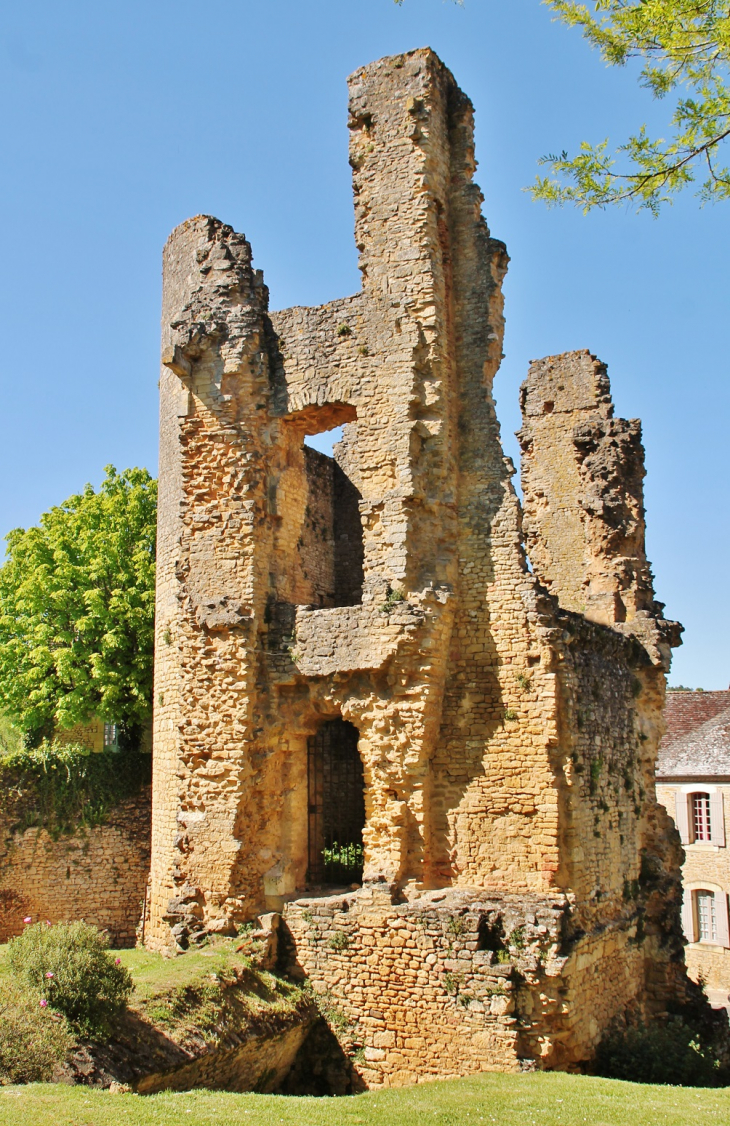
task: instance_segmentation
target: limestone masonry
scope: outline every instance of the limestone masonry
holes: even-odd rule
[[[487,229],[474,176],[473,107],[433,52],[420,50],[359,69],[350,79],[350,149],[362,291],[320,307],[269,312],[267,290],[245,237],[212,217],[198,215],[173,231],[164,252],[152,868],[146,941],[172,953],[209,931],[226,932],[265,909],[283,911],[280,945],[292,973],[304,975],[343,1012],[359,1080],[371,1086],[494,1068],[575,1066],[590,1057],[607,1026],[628,1010],[649,1018],[691,994],[682,955],[679,837],[653,789],[670,648],[680,637],[655,600],[644,545],[640,424],[614,418],[606,369],[586,351],[535,362],[523,388],[524,522],[500,441],[491,388],[502,354],[505,248]],[[343,425],[332,460],[304,446],[304,438]]]
[[[33,922],[48,919],[53,922],[70,922],[81,919],[107,932],[111,946],[134,946],[145,897],[150,861],[150,790],[147,785],[136,795],[119,804],[102,825],[78,829],[75,833],[53,838],[45,828],[15,828],[13,803],[0,818],[0,943],[23,933],[25,917],[31,916]]]

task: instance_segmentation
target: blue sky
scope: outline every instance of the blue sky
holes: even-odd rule
[[[492,233],[506,241],[513,261],[506,285],[507,355],[495,386],[506,449],[517,460],[518,390],[530,358],[586,346],[608,363],[618,414],[643,419],[647,461],[648,544],[659,597],[686,627],[685,644],[676,655],[672,683],[725,689],[730,681],[730,615],[724,565],[728,552],[728,369],[727,324],[730,205],[701,209],[690,194],[656,220],[624,210],[584,216],[572,211],[546,211],[521,189],[533,179],[538,155],[609,136],[618,140],[643,120],[660,133],[668,110],[639,89],[629,70],[606,69],[577,33],[555,23],[537,0],[465,0],[465,6],[433,0],[291,0],[128,0],[117,2],[22,0],[0,13],[0,188],[3,256],[0,445],[0,532],[34,523],[43,510],[101,476],[106,463],[156,467],[160,252],[169,231],[190,214],[212,213],[247,234],[271,291],[272,307],[319,303],[358,289],[347,149],[345,76],[357,67],[383,55],[429,44],[439,53],[476,104],[479,180]]]

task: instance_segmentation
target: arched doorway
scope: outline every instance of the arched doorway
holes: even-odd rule
[[[311,885],[360,883],[363,871],[363,831],[365,820],[364,781],[363,767],[358,750],[358,730],[350,723],[339,718],[324,722],[316,733],[308,738],[309,845],[307,883]]]

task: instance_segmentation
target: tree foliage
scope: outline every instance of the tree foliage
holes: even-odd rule
[[[594,144],[584,141],[575,157],[564,151],[543,157],[539,163],[551,169],[547,176],[539,175],[531,189],[532,197],[551,205],[574,204],[587,211],[612,204],[633,203],[657,216],[662,205],[687,186],[699,180],[697,194],[703,203],[730,199],[730,169],[723,161],[724,142],[730,137],[730,0],[593,0],[588,4],[570,0],[542,0],[565,25],[578,28],[609,66],[624,66],[632,60],[641,60],[640,83],[657,99],[673,99],[669,137],[650,137],[645,125],[613,150],[607,139]]]
[[[7,560],[0,570],[0,710],[12,719],[31,745],[61,729],[96,718],[136,728],[145,723],[151,713],[152,687],[156,513],[156,483],[144,469],[132,469],[119,473],[109,465],[98,493],[91,486],[43,515],[37,527],[13,530],[7,537]]]
[[[730,58],[730,0],[594,0],[590,7],[572,0],[543,0],[565,24],[579,29],[608,65],[624,65],[633,59],[641,59],[640,83],[656,98],[674,98],[670,136],[650,138],[644,125],[612,153],[607,139],[597,144],[582,143],[578,155],[571,157],[565,152],[545,157],[540,161],[551,169],[548,176],[538,176],[531,190],[534,198],[553,204],[574,203],[585,210],[628,201],[655,214],[674,194],[700,178],[697,195],[705,202],[730,198],[730,169],[722,163],[723,144],[730,135],[730,88],[727,81]]]

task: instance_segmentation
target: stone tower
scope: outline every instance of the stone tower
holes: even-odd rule
[[[653,598],[643,536],[642,453],[638,424],[613,419],[606,370],[585,352],[535,364],[523,391],[528,566],[511,462],[502,453],[491,388],[502,350],[502,281],[508,262],[504,244],[490,237],[474,181],[473,107],[431,50],[419,50],[359,69],[350,79],[350,146],[362,291],[321,307],[269,312],[267,290],[245,237],[212,217],[198,216],[175,229],[164,250],[159,553],[155,698],[153,856],[148,942],[158,949],[182,949],[208,931],[226,932],[265,908],[283,911],[282,957],[344,1009],[362,1081],[372,1085],[496,1067],[567,1066],[587,1058],[617,1013],[663,1011],[672,992],[685,990],[679,917],[679,840],[654,796],[653,775],[670,647],[678,635]],[[303,438],[342,425],[343,435],[330,459],[306,446]]]

